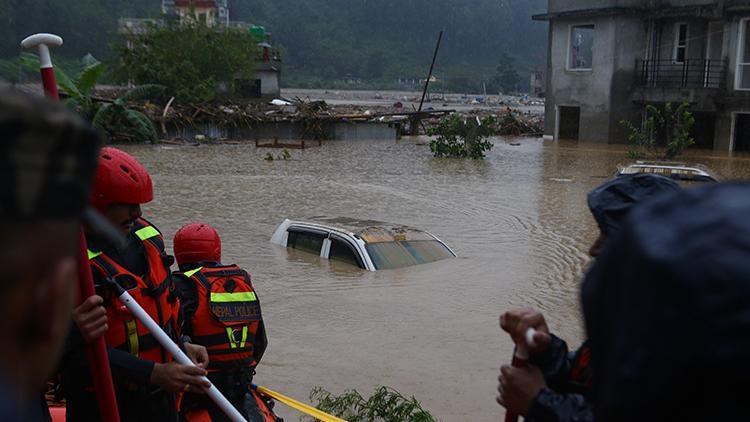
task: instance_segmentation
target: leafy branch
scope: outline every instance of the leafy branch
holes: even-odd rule
[[[420,403],[412,396],[407,398],[397,391],[388,387],[382,386],[377,388],[372,396],[366,399],[356,390],[350,390],[339,396],[334,395],[320,387],[315,387],[310,394],[310,400],[318,403],[316,408],[351,422],[433,422],[437,421],[431,414],[422,408]]]
[[[481,120],[477,117],[463,118],[454,114],[444,119],[435,127],[428,129],[428,135],[438,137],[430,142],[430,148],[435,157],[459,157],[477,159],[483,159],[486,151],[492,150],[493,144],[486,139],[492,135],[496,121],[494,117],[488,116]]]

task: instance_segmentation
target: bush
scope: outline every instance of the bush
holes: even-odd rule
[[[112,101],[103,103],[94,99],[92,93],[98,82],[107,71],[107,67],[92,56],[82,58],[80,65],[81,71],[72,79],[61,67],[55,67],[56,81],[59,87],[68,96],[61,102],[93,124],[105,137],[108,142],[158,142],[158,136],[153,124],[145,114],[127,107],[129,101],[158,97],[164,93],[164,87],[156,85],[144,85],[130,89]],[[28,70],[32,71],[39,68],[39,58],[33,53],[22,53],[19,59],[19,63]]]
[[[164,25],[152,25],[145,33],[133,39],[130,48],[123,45],[114,47],[118,57],[114,73],[115,78],[121,82],[131,81],[137,84],[156,84],[164,86],[174,93],[177,99],[184,102],[205,102],[213,100],[217,97],[220,85],[225,85],[230,92],[234,92],[234,80],[254,78],[254,69],[258,54],[257,41],[248,32],[230,28],[210,28],[200,23],[179,24],[171,22]]]
[[[650,104],[645,106],[645,118],[640,127],[636,127],[630,122],[623,119],[620,123],[630,131],[629,139],[630,145],[627,156],[632,159],[642,159],[647,158],[672,160],[680,156],[685,149],[694,143],[694,139],[688,134],[696,121],[689,109],[689,103],[684,102],[675,109],[672,104],[667,102],[662,109]],[[658,145],[665,145],[664,153],[659,155]]]
[[[320,387],[314,388],[310,395],[310,400],[318,403],[317,408],[325,412],[352,422],[435,422],[436,420],[431,414],[422,408],[420,404],[414,397],[406,398],[400,393],[388,387],[381,386],[377,388],[374,394],[368,399],[363,398],[360,393],[355,390],[350,390],[339,396],[335,396]]]
[[[427,134],[438,137],[430,142],[430,148],[435,157],[459,157],[477,159],[483,159],[486,151],[492,150],[493,144],[486,139],[493,134],[493,128],[496,123],[494,117],[487,117],[480,121],[478,117],[470,117],[464,120],[459,115],[452,115],[440,121],[438,126],[429,129]]]

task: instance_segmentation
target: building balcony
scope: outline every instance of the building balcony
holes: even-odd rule
[[[637,104],[664,103],[668,102],[675,103],[689,102],[698,109],[704,111],[717,111],[717,101],[726,86],[727,63],[723,60],[690,59],[682,63],[675,63],[671,60],[637,60],[636,65],[636,88],[632,93],[631,100]]]
[[[645,88],[690,89],[708,89],[717,90],[725,88],[727,64],[725,60],[691,59],[687,59],[682,63],[676,63],[671,60],[636,60],[637,86]]]

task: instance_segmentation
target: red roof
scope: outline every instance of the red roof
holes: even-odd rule
[[[187,7],[210,8],[216,8],[217,6],[215,0],[175,0],[175,7]]]

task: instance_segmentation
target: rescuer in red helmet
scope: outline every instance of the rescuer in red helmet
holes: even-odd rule
[[[236,265],[221,265],[221,240],[216,230],[208,224],[196,222],[182,227],[174,237],[174,251],[180,271],[175,273],[175,280],[183,305],[184,333],[191,337],[193,342],[206,347],[209,355],[208,376],[211,381],[249,421],[263,422],[276,420],[266,401],[250,388],[255,369],[267,346],[267,339],[259,302],[248,273]],[[185,394],[182,404],[183,415],[187,421],[223,421],[227,419],[217,407],[204,396]]]
[[[205,368],[180,365],[159,345],[143,324],[132,315],[105,285],[112,280],[128,291],[139,304],[185,351],[201,367],[207,364],[208,358],[205,348],[185,342],[179,335],[179,301],[174,288],[170,270],[173,258],[166,253],[161,233],[150,223],[141,217],[141,205],[154,199],[150,174],[133,156],[115,148],[108,147],[101,150],[89,203],[125,236],[127,244],[115,245],[86,228],[88,256],[97,289],[106,310],[107,329],[104,334],[106,341],[117,394],[118,407],[122,421],[151,420],[176,421],[178,417],[174,393],[191,390],[199,391],[211,385],[200,380],[206,373]],[[98,420],[97,404],[91,387],[82,339],[90,340],[91,333],[76,319],[80,334],[77,342],[72,334],[68,353],[63,363],[63,389],[66,396],[67,416],[69,420]]]

